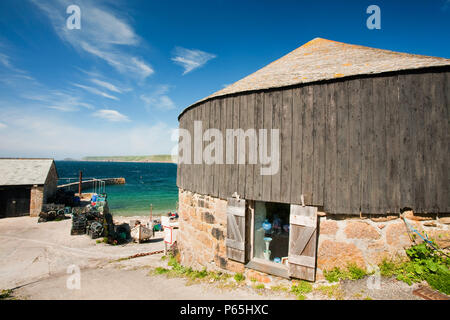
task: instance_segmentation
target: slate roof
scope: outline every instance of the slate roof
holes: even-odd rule
[[[53,163],[53,159],[5,159],[0,158],[0,186],[27,185],[44,185],[51,167]]]
[[[403,53],[355,45],[319,38],[315,38],[295,50],[244,78],[232,84],[193,104],[189,108],[203,101],[216,97],[242,92],[282,87],[324,80],[328,80],[350,76],[376,74],[395,71],[414,69],[419,69],[427,67],[450,66],[450,59]]]

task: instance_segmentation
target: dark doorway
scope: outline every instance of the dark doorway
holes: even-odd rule
[[[31,187],[2,187],[0,190],[0,218],[9,217],[13,217],[20,216],[29,215],[30,211],[30,207]]]

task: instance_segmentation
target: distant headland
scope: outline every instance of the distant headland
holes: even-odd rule
[[[146,156],[87,156],[82,158],[81,161],[95,161],[116,162],[137,162],[160,163],[173,163],[172,156],[170,155],[148,155]]]

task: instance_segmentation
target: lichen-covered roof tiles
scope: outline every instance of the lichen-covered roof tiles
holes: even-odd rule
[[[53,163],[53,159],[0,159],[0,186],[27,185],[43,185],[47,178],[50,169]]]
[[[333,41],[320,38],[316,38],[250,75],[193,104],[215,97],[242,92],[282,87],[299,84],[350,76],[375,74],[395,71],[442,66],[450,66],[450,59],[402,53]]]

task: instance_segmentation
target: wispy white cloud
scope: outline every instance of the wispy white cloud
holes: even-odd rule
[[[75,83],[73,85],[77,87],[81,88],[91,93],[111,99],[115,100],[119,100],[120,99],[116,97],[99,90],[96,88],[79,84]]]
[[[100,118],[113,122],[128,122],[130,121],[128,117],[115,110],[107,109],[101,109],[94,113],[93,115]]]
[[[1,122],[0,123],[0,130],[3,129],[7,128],[8,126],[5,124]]]
[[[43,106],[52,109],[65,112],[71,112],[78,111],[82,108],[89,109],[95,109],[91,104],[83,102],[80,97],[71,94],[66,92],[52,90],[44,94],[40,93],[25,93],[21,95],[21,97],[30,100],[39,102]]]
[[[177,108],[175,104],[167,94],[169,91],[169,85],[160,85],[152,92],[148,94],[144,94],[140,95],[140,99],[145,102],[147,108],[156,108],[162,110],[169,110]]]
[[[122,90],[121,90],[114,85],[105,81],[100,80],[96,79],[90,79],[90,81],[94,83],[111,91],[118,93],[122,93]]]
[[[8,74],[2,76],[2,80],[7,80],[12,78],[29,80],[34,81],[34,78],[29,75],[27,71],[18,68],[13,64],[11,60],[12,60],[10,56],[4,53],[0,52],[0,65],[1,65],[8,70]],[[4,81],[2,82],[6,82],[8,81]]]
[[[66,9],[69,5],[73,4],[73,0],[56,0],[51,2],[47,1],[30,0],[47,15],[55,31],[60,38],[71,45],[77,50],[87,52],[103,60],[112,66],[121,73],[126,74],[132,77],[135,76],[144,79],[155,72],[151,66],[142,59],[126,51],[127,48],[141,44],[141,39],[135,32],[132,27],[125,19],[120,17],[120,12],[116,12],[109,8],[104,7],[98,2],[80,0],[76,3],[80,7],[81,13],[81,30],[69,30],[66,26]]]
[[[171,60],[184,68],[183,76],[184,75],[202,66],[207,63],[210,59],[216,58],[216,55],[199,50],[195,49],[188,49],[180,47],[176,47],[174,50],[174,56]]]

